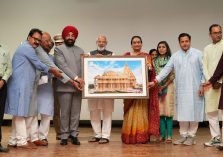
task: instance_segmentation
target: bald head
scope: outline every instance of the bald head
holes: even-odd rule
[[[102,35],[99,35],[97,38],[96,43],[99,51],[101,51],[105,50],[107,44],[107,40],[106,36]]]
[[[54,45],[50,35],[48,32],[43,32],[42,37],[41,44],[40,44],[43,49],[48,53],[50,52]]]

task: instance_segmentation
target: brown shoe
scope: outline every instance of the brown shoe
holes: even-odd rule
[[[101,138],[99,142],[99,144],[104,144],[109,143],[109,140],[105,138]]]
[[[57,137],[56,135],[56,140],[61,140],[61,138],[59,134]]]
[[[10,148],[16,148],[18,146],[16,145],[12,145],[8,144],[7,147]]]
[[[164,143],[166,141],[164,137],[160,137],[159,141],[160,143]]]
[[[32,145],[28,143],[27,144],[19,146],[16,147],[19,149],[37,149],[37,147]]]
[[[48,142],[43,140],[37,140],[32,142],[37,146],[47,146],[48,144]]]

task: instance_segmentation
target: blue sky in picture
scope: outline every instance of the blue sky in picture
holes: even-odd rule
[[[120,72],[122,73],[124,69],[124,66],[127,64],[132,71],[136,78],[136,82],[138,83],[142,83],[142,65],[141,61],[126,61],[119,60],[121,61],[88,61],[88,83],[91,84],[94,82],[94,77],[98,75],[102,75],[104,72],[111,71]]]

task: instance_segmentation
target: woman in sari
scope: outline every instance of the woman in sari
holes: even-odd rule
[[[154,135],[159,138],[159,116],[158,95],[158,88],[156,87],[149,90],[149,98],[151,99],[125,99],[124,102],[124,115],[121,139],[122,137],[122,142],[127,144],[146,143],[150,140],[150,135]],[[142,47],[142,40],[140,36],[133,36],[131,40],[131,45],[133,50],[132,52],[128,52],[123,55],[128,56],[147,56],[147,65],[149,70],[148,71],[149,80],[153,80],[155,77],[155,73],[151,57],[146,53],[141,51]]]

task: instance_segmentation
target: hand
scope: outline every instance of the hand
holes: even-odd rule
[[[205,92],[211,88],[212,86],[212,85],[209,81],[207,82],[202,85],[204,90],[204,92]]]
[[[217,89],[221,88],[222,84],[218,82],[217,82],[213,84],[213,89]]]
[[[96,54],[97,57],[103,57],[103,55],[101,54]]]
[[[82,91],[82,89],[79,83],[70,79],[68,82],[75,88],[80,91]]]
[[[160,86],[159,89],[159,93],[162,93],[162,91],[165,87],[164,86]]]
[[[155,86],[155,82],[149,82],[148,84],[148,88],[151,88]]]
[[[91,55],[87,54],[83,54],[85,53],[79,55],[82,57],[89,57]]]
[[[85,84],[84,80],[82,78],[78,78],[74,81],[76,81],[80,84],[81,88],[83,88]]]
[[[202,84],[199,89],[199,96],[202,96],[200,97],[204,96],[204,88]]]
[[[61,78],[63,78],[62,73],[62,71],[56,69],[56,68],[53,67],[49,69],[49,72],[53,74],[55,77],[63,79]]]
[[[4,81],[2,80],[0,80],[0,90],[4,85]]]

